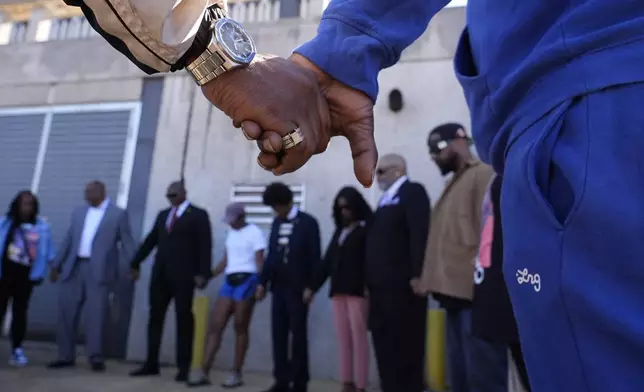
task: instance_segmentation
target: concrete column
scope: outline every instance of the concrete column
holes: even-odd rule
[[[50,26],[47,22],[49,18],[48,13],[45,9],[39,8],[35,8],[32,12],[31,16],[27,25],[27,30],[25,40],[25,42],[29,42],[46,41],[48,37],[48,31]],[[42,31],[44,26],[48,30],[46,31]],[[42,21],[45,24],[41,24]]]

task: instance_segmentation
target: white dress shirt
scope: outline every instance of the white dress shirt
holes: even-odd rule
[[[81,258],[90,258],[92,253],[92,247],[93,241],[102,220],[104,218],[105,212],[109,204],[109,199],[105,199],[98,207],[94,207],[90,206],[87,211],[85,218],[77,256]]]
[[[293,205],[287,216],[288,221],[293,220],[296,218],[299,211],[298,207],[295,205]]]
[[[176,215],[175,222],[176,224],[176,219],[179,219],[187,209],[190,204],[188,200],[183,201],[180,205],[176,207],[172,207],[168,216],[165,223],[166,224],[166,228],[169,228],[170,223],[174,214],[176,209]]]
[[[289,238],[292,233],[294,225],[293,221],[297,216],[299,211],[297,206],[293,205],[291,209],[287,215],[287,221],[281,223],[278,229],[278,245],[287,245],[289,241]]]
[[[394,182],[383,194],[379,202],[378,207],[382,207],[383,205],[390,204],[397,194],[400,188],[408,179],[407,175],[403,175]]]

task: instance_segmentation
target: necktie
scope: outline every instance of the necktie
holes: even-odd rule
[[[177,212],[178,208],[173,208],[171,218],[167,228],[168,232],[171,232],[174,225],[176,221],[177,217]]]

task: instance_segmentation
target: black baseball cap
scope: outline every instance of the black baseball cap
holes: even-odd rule
[[[438,126],[431,131],[428,138],[428,146],[431,154],[439,154],[452,140],[463,139],[470,140],[464,128],[461,124],[455,123],[447,123]]]

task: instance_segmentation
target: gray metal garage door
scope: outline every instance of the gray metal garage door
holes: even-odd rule
[[[0,173],[0,213],[4,214],[10,202],[19,190],[31,189],[45,117],[45,114],[31,114],[29,115],[0,115],[0,155],[2,163]]]
[[[10,172],[17,172],[10,177],[6,170],[0,171],[0,198],[6,198],[4,194],[13,195],[19,189],[30,188],[37,193],[41,204],[41,214],[50,222],[55,243],[59,244],[67,229],[71,212],[76,207],[83,204],[83,192],[85,184],[92,180],[100,180],[106,183],[110,199],[123,208],[126,204],[138,130],[140,107],[138,103],[54,107],[29,110],[42,112],[17,115],[12,112],[5,117],[0,109],[0,154],[4,157],[4,148],[19,151],[16,167],[12,162]],[[57,321],[57,286],[45,283],[34,291],[29,313],[30,321],[30,336],[53,337]],[[33,129],[20,138],[7,136],[5,140],[13,142],[13,147],[5,146],[4,123],[18,124],[6,129]],[[19,182],[22,177],[29,177],[26,181]],[[5,134],[12,135],[19,131],[12,131]],[[34,124],[30,128],[25,124]]]

